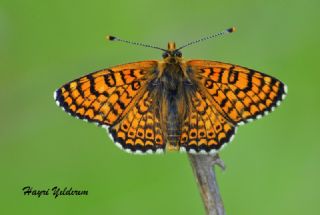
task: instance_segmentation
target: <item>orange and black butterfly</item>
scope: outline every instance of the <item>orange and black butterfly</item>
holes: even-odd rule
[[[111,36],[107,38],[112,41],[119,41],[163,50],[163,60],[150,60],[121,65],[97,71],[74,80],[64,85],[55,92],[55,102],[71,115],[84,120],[95,123],[107,129],[111,137],[116,144],[127,152],[140,153],[160,153],[166,150],[178,150],[193,153],[215,153],[233,139],[238,126],[268,114],[283,100],[287,92],[286,86],[280,81],[275,78],[257,71],[233,64],[204,60],[185,60],[182,56],[181,49],[192,44],[220,35],[233,32],[235,28],[230,28],[225,31],[191,42],[177,49],[174,43],[169,43],[167,50],[158,47],[132,42]]]

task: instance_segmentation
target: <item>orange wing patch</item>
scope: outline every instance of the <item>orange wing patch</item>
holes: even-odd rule
[[[268,75],[250,69],[235,65],[211,61],[193,60],[187,62],[189,69],[193,71],[194,79],[200,83],[199,86],[202,91],[207,92],[209,98],[216,109],[231,123],[240,125],[249,121],[260,118],[265,115],[274,110],[275,107],[279,105],[286,95],[287,88],[282,82]]]

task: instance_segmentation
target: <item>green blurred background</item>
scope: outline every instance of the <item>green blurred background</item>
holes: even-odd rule
[[[71,117],[55,105],[52,92],[64,83],[96,70],[123,63],[151,59],[160,59],[162,53],[155,50],[118,43],[111,43],[104,40],[105,35],[113,34],[128,40],[139,41],[165,47],[169,40],[174,40],[179,45],[202,36],[236,26],[236,33],[205,42],[185,49],[183,53],[186,58],[209,59],[235,63],[262,71],[278,78],[289,86],[289,95],[279,108],[270,115],[240,128],[233,143],[222,151],[221,155],[227,166],[226,172],[218,171],[218,179],[227,214],[315,214],[319,211],[320,189],[320,145],[318,136],[319,108],[320,102],[319,73],[319,12],[320,2],[316,0],[302,1],[295,0],[245,1],[172,1],[168,0],[156,1],[139,0],[133,1],[108,1],[96,0],[86,1],[0,0],[0,159],[0,214],[205,214],[202,203],[186,154],[172,153],[164,155],[134,156],[117,149],[107,136],[105,130]],[[35,197],[23,195],[22,188],[28,185],[40,190],[57,186],[89,190],[89,196],[63,196],[56,199],[52,196]]]

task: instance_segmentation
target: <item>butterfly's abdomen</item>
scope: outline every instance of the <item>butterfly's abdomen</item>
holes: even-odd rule
[[[180,115],[179,112],[177,102],[178,99],[176,91],[169,91],[168,100],[168,110],[167,129],[167,136],[168,144],[172,146],[171,147],[177,148],[178,146],[181,133],[181,121],[179,115]]]

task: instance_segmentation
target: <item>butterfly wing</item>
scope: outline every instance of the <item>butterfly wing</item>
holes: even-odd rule
[[[120,122],[114,126],[110,127],[109,130],[115,141],[118,146],[128,152],[139,153],[162,153],[165,148],[165,143],[163,133],[161,129],[160,122],[160,115],[159,108],[157,104],[157,99],[155,96],[155,91],[149,87],[149,89],[145,91],[143,95],[137,102],[129,111],[126,117]]]
[[[280,81],[273,77],[254,70],[236,65],[212,61],[198,60],[192,60],[187,62],[187,67],[201,91],[205,92],[217,111],[231,123],[235,125],[240,125],[253,120],[260,118],[265,115],[274,110],[275,107],[279,105],[286,95],[287,91],[287,87]]]
[[[139,150],[146,151],[149,149],[154,152],[161,148],[161,132],[156,129],[156,116],[152,116],[153,124],[149,123],[150,113],[146,112],[140,113],[142,109],[144,110],[148,105],[148,110],[152,110],[150,104],[152,100],[151,96],[148,91],[148,84],[150,80],[154,79],[155,73],[154,71],[157,67],[157,61],[145,61],[122,65],[111,68],[98,71],[74,80],[64,85],[55,92],[55,97],[56,103],[64,109],[68,113],[76,117],[90,122],[94,122],[108,129],[109,129],[114,140],[120,143],[123,148],[133,151]],[[152,137],[148,136],[150,141],[146,143],[147,147],[137,145],[139,141],[131,138],[131,132],[141,126],[145,129],[150,126],[153,130]],[[127,129],[120,129],[122,125],[125,127],[126,123],[130,123]],[[149,122],[148,126],[142,126],[143,122]],[[134,141],[132,146],[132,139]]]
[[[192,85],[186,92],[187,101],[187,105],[189,108],[188,113],[184,119],[182,126],[180,140],[180,151],[187,151],[193,153],[214,153],[220,149],[224,144],[231,141],[236,131],[236,126],[228,121],[223,115],[219,113],[215,106],[211,101],[209,97],[195,85]]]
[[[278,80],[270,76],[250,69],[235,65],[212,61],[196,60],[186,61],[187,72],[191,80],[192,85],[186,90],[187,104],[189,108],[189,113],[184,119],[181,132],[180,141],[180,150],[196,153],[214,153],[227,143],[232,140],[237,129],[237,126],[267,114],[275,108],[286,95],[286,86]]]

